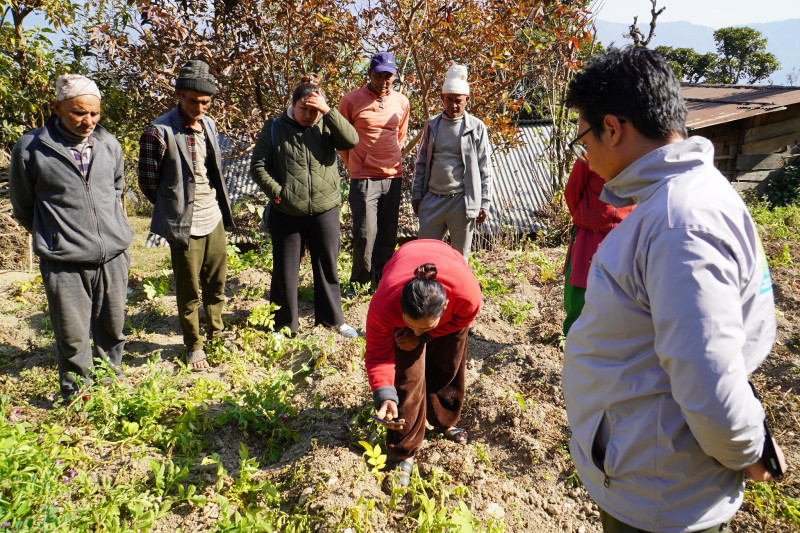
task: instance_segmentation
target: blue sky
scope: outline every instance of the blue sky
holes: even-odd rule
[[[656,8],[666,7],[665,11],[658,17],[659,22],[685,21],[700,25],[710,26],[716,29],[729,26],[794,19],[800,19],[800,0],[658,0]],[[598,19],[615,22],[631,23],[635,15],[639,15],[639,24],[650,22],[651,0],[595,0],[593,5]]]

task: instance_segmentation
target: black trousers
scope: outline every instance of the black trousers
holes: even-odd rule
[[[275,331],[287,326],[293,332],[297,331],[299,326],[298,307],[298,286],[300,263],[306,244],[310,253],[314,285],[315,324],[321,324],[327,327],[343,325],[344,321],[341,305],[341,296],[338,272],[338,258],[340,246],[340,224],[338,207],[316,215],[296,217],[285,214],[272,207],[269,214],[269,227],[273,245],[273,269],[270,293],[271,302],[281,307],[275,313]]]
[[[384,266],[393,255],[397,242],[399,208],[402,194],[402,178],[367,178],[351,180],[348,200],[352,214],[353,230],[353,262],[350,282],[369,283],[376,287],[380,280]]]
[[[102,265],[88,265],[40,260],[40,267],[57,349],[60,390],[63,397],[68,398],[80,390],[75,375],[84,378],[84,388],[90,384],[94,357],[106,360],[117,375],[122,376],[121,362],[125,343],[124,326],[130,256],[126,251]],[[91,337],[94,345],[92,350]]]

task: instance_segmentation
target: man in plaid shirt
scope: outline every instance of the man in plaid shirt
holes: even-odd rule
[[[34,251],[38,257],[57,349],[60,389],[62,396],[68,401],[85,397],[91,384],[94,357],[105,361],[116,375],[112,380],[123,378],[121,364],[125,341],[123,330],[130,259],[127,250],[134,237],[120,202],[124,182],[122,149],[117,140],[98,123],[101,115],[101,95],[94,81],[79,75],[62,75],[56,81],[56,99],[53,105],[54,114],[43,127],[21,137],[13,150],[10,173],[10,198],[15,216],[32,235]]]
[[[154,205],[151,226],[152,232],[165,238],[169,242],[175,281],[179,319],[186,349],[186,362],[196,370],[208,369],[203,339],[200,334],[199,307],[201,300],[205,311],[205,334],[209,341],[220,337],[223,329],[222,312],[225,301],[224,289],[227,271],[225,226],[233,226],[227,188],[222,175],[217,131],[213,120],[205,115],[217,90],[216,83],[205,62],[191,59],[181,69],[174,88],[179,106],[160,117],[147,127],[140,138],[139,185],[142,192]]]

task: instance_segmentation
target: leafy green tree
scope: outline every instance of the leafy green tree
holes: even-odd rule
[[[658,46],[655,50],[663,56],[668,62],[680,80],[685,82],[698,83],[705,78],[714,67],[718,57],[713,53],[699,54],[694,49],[688,48],[675,48],[667,46]]]
[[[745,80],[749,83],[754,83],[766,79],[776,70],[780,68],[780,64],[772,53],[766,52],[767,39],[757,30],[747,27],[727,27],[715,31],[713,35],[717,46],[717,54],[718,58],[715,66],[706,77],[706,81],[710,83],[718,83],[737,84],[741,80]]]
[[[49,36],[54,33],[53,29],[36,27],[32,29],[25,29],[25,21],[34,12],[42,14],[49,25],[56,29],[71,23],[75,14],[76,5],[64,0],[42,0],[22,1],[0,0],[0,149],[9,150],[21,135],[44,124],[50,113],[50,102],[56,77],[63,69],[61,56],[54,48]]]

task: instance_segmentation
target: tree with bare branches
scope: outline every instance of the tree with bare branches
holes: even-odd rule
[[[645,38],[644,33],[638,28],[638,16],[634,16],[633,22],[629,27],[629,33],[622,36],[625,38],[629,38],[633,40],[633,45],[647,47],[655,35],[655,31],[657,23],[657,19],[664,11],[666,7],[657,8],[657,0],[650,0],[651,4],[651,19],[649,25],[649,31],[647,37]]]

